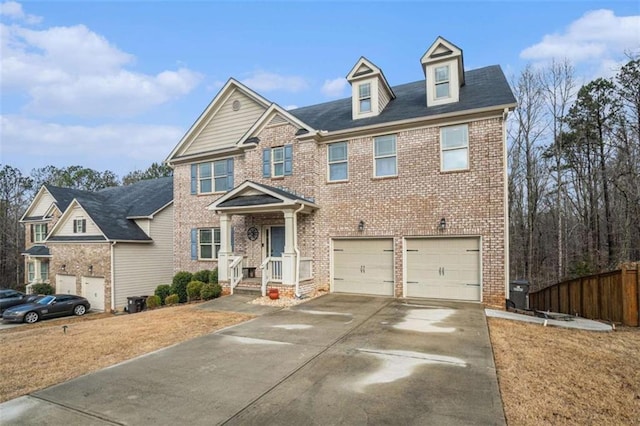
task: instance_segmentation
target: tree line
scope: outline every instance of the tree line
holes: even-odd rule
[[[631,58],[612,78],[598,78],[578,87],[574,68],[569,61],[555,61],[543,68],[528,66],[511,82],[518,104],[508,123],[508,167],[510,251],[510,277],[527,279],[537,288],[565,279],[615,268],[623,261],[640,261],[640,59]]]
[[[168,176],[172,175],[172,169],[164,164],[154,163],[145,170],[136,170],[126,174],[121,181],[114,172],[107,170],[102,172],[77,165],[59,168],[54,166],[33,169],[29,175],[25,175],[17,168],[7,165],[0,164],[0,287],[7,287],[14,288],[22,285],[24,273],[24,263],[21,253],[25,246],[25,232],[19,221],[41,186],[45,184],[91,191],[96,191],[109,187],[123,185],[129,185],[141,180]]]

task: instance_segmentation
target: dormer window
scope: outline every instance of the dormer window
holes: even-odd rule
[[[347,80],[351,86],[352,90],[352,119],[354,120],[377,116],[383,111],[386,106],[395,96],[381,70],[374,64],[362,56],[347,76]]]
[[[364,83],[359,85],[359,113],[366,113],[371,112],[371,83]]]
[[[449,65],[444,66],[440,66],[435,68],[435,79],[434,77],[436,99],[442,99],[450,97],[450,78]]]
[[[462,54],[462,50],[450,42],[439,36],[420,60],[422,65],[425,77],[427,100],[426,98],[427,107],[442,105],[459,101],[461,88],[464,84],[464,70]]]

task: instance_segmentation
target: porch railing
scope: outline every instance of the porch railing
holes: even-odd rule
[[[271,272],[271,281],[276,282],[282,282],[282,257],[270,257],[269,267]]]
[[[242,279],[242,264],[243,256],[233,256],[229,258],[230,262],[229,267],[230,275],[229,273],[230,279],[230,291],[232,295],[234,289]]]
[[[304,257],[300,257],[300,266],[299,277],[300,281],[307,280],[313,278],[313,262],[312,258]]]

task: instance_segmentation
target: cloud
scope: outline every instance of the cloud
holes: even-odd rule
[[[321,91],[325,96],[330,97],[340,97],[344,95],[345,89],[348,84],[347,80],[343,77],[341,77],[331,80],[325,80],[325,81],[321,89]]]
[[[81,25],[48,28],[40,30],[18,25],[8,26],[0,23],[2,56],[1,60],[1,88],[8,93],[26,93],[28,98],[25,111],[46,116],[63,115],[90,116],[128,116],[143,112],[153,107],[187,94],[197,86],[202,78],[200,74],[186,68],[162,71],[154,75],[141,73],[127,69],[135,60],[134,56],[119,49],[102,36]]]
[[[296,93],[306,89],[308,85],[307,81],[302,77],[296,76],[287,76],[264,71],[257,71],[250,74],[250,76],[242,80],[241,82],[254,90],[261,92],[269,92],[281,90],[293,93]]]
[[[14,1],[8,1],[0,4],[0,16],[5,16],[13,20],[18,21],[23,21],[29,24],[37,24],[42,21],[42,17],[34,15],[26,14],[23,10],[21,4]]]
[[[523,50],[520,54],[520,58],[537,61],[545,61],[554,58],[566,58],[575,63],[588,62],[608,62],[623,56],[626,51],[637,51],[640,47],[640,15],[630,16],[616,16],[613,11],[603,9],[588,12],[568,26],[564,32],[545,35],[542,41]]]
[[[145,167],[153,161],[162,161],[183,135],[183,130],[172,126],[132,124],[109,124],[93,126],[79,125],[67,125],[31,119],[15,115],[1,115],[0,126],[3,141],[2,145],[3,163],[20,165],[23,158],[29,157],[29,164],[41,167],[50,164],[81,164],[89,167],[93,164],[111,164],[108,168],[117,171],[117,167],[124,168],[119,173],[124,173],[133,169],[128,164],[136,164]]]

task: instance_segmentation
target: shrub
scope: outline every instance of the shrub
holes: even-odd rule
[[[218,268],[214,268],[214,269],[210,271],[210,274],[208,282],[212,284],[217,284],[218,282]]]
[[[200,281],[204,283],[209,283],[210,275],[211,271],[209,270],[202,270],[193,274],[192,280],[196,281]]]
[[[209,300],[220,297],[222,291],[222,287],[217,283],[210,283],[202,286],[201,295],[202,300]]]
[[[167,284],[163,284],[156,287],[154,294],[160,298],[162,304],[164,304],[165,298],[171,294],[171,285]]]
[[[153,296],[148,296],[146,300],[146,305],[148,309],[153,309],[158,307],[162,305],[162,301],[160,297],[156,295],[151,295]]]
[[[202,288],[205,284],[202,281],[194,280],[190,282],[189,282],[187,286],[187,290],[188,300],[191,301],[195,300],[200,299],[200,296]]]
[[[182,271],[177,273],[173,278],[171,289],[171,294],[177,294],[181,303],[187,302],[187,284],[193,280],[193,276],[190,272]]]
[[[49,284],[45,283],[38,283],[36,284],[35,284],[31,287],[33,294],[46,295],[51,295],[55,293],[55,291],[54,287]]]
[[[167,296],[165,300],[165,304],[169,306],[179,303],[179,296],[176,294],[172,294],[168,296]]]

